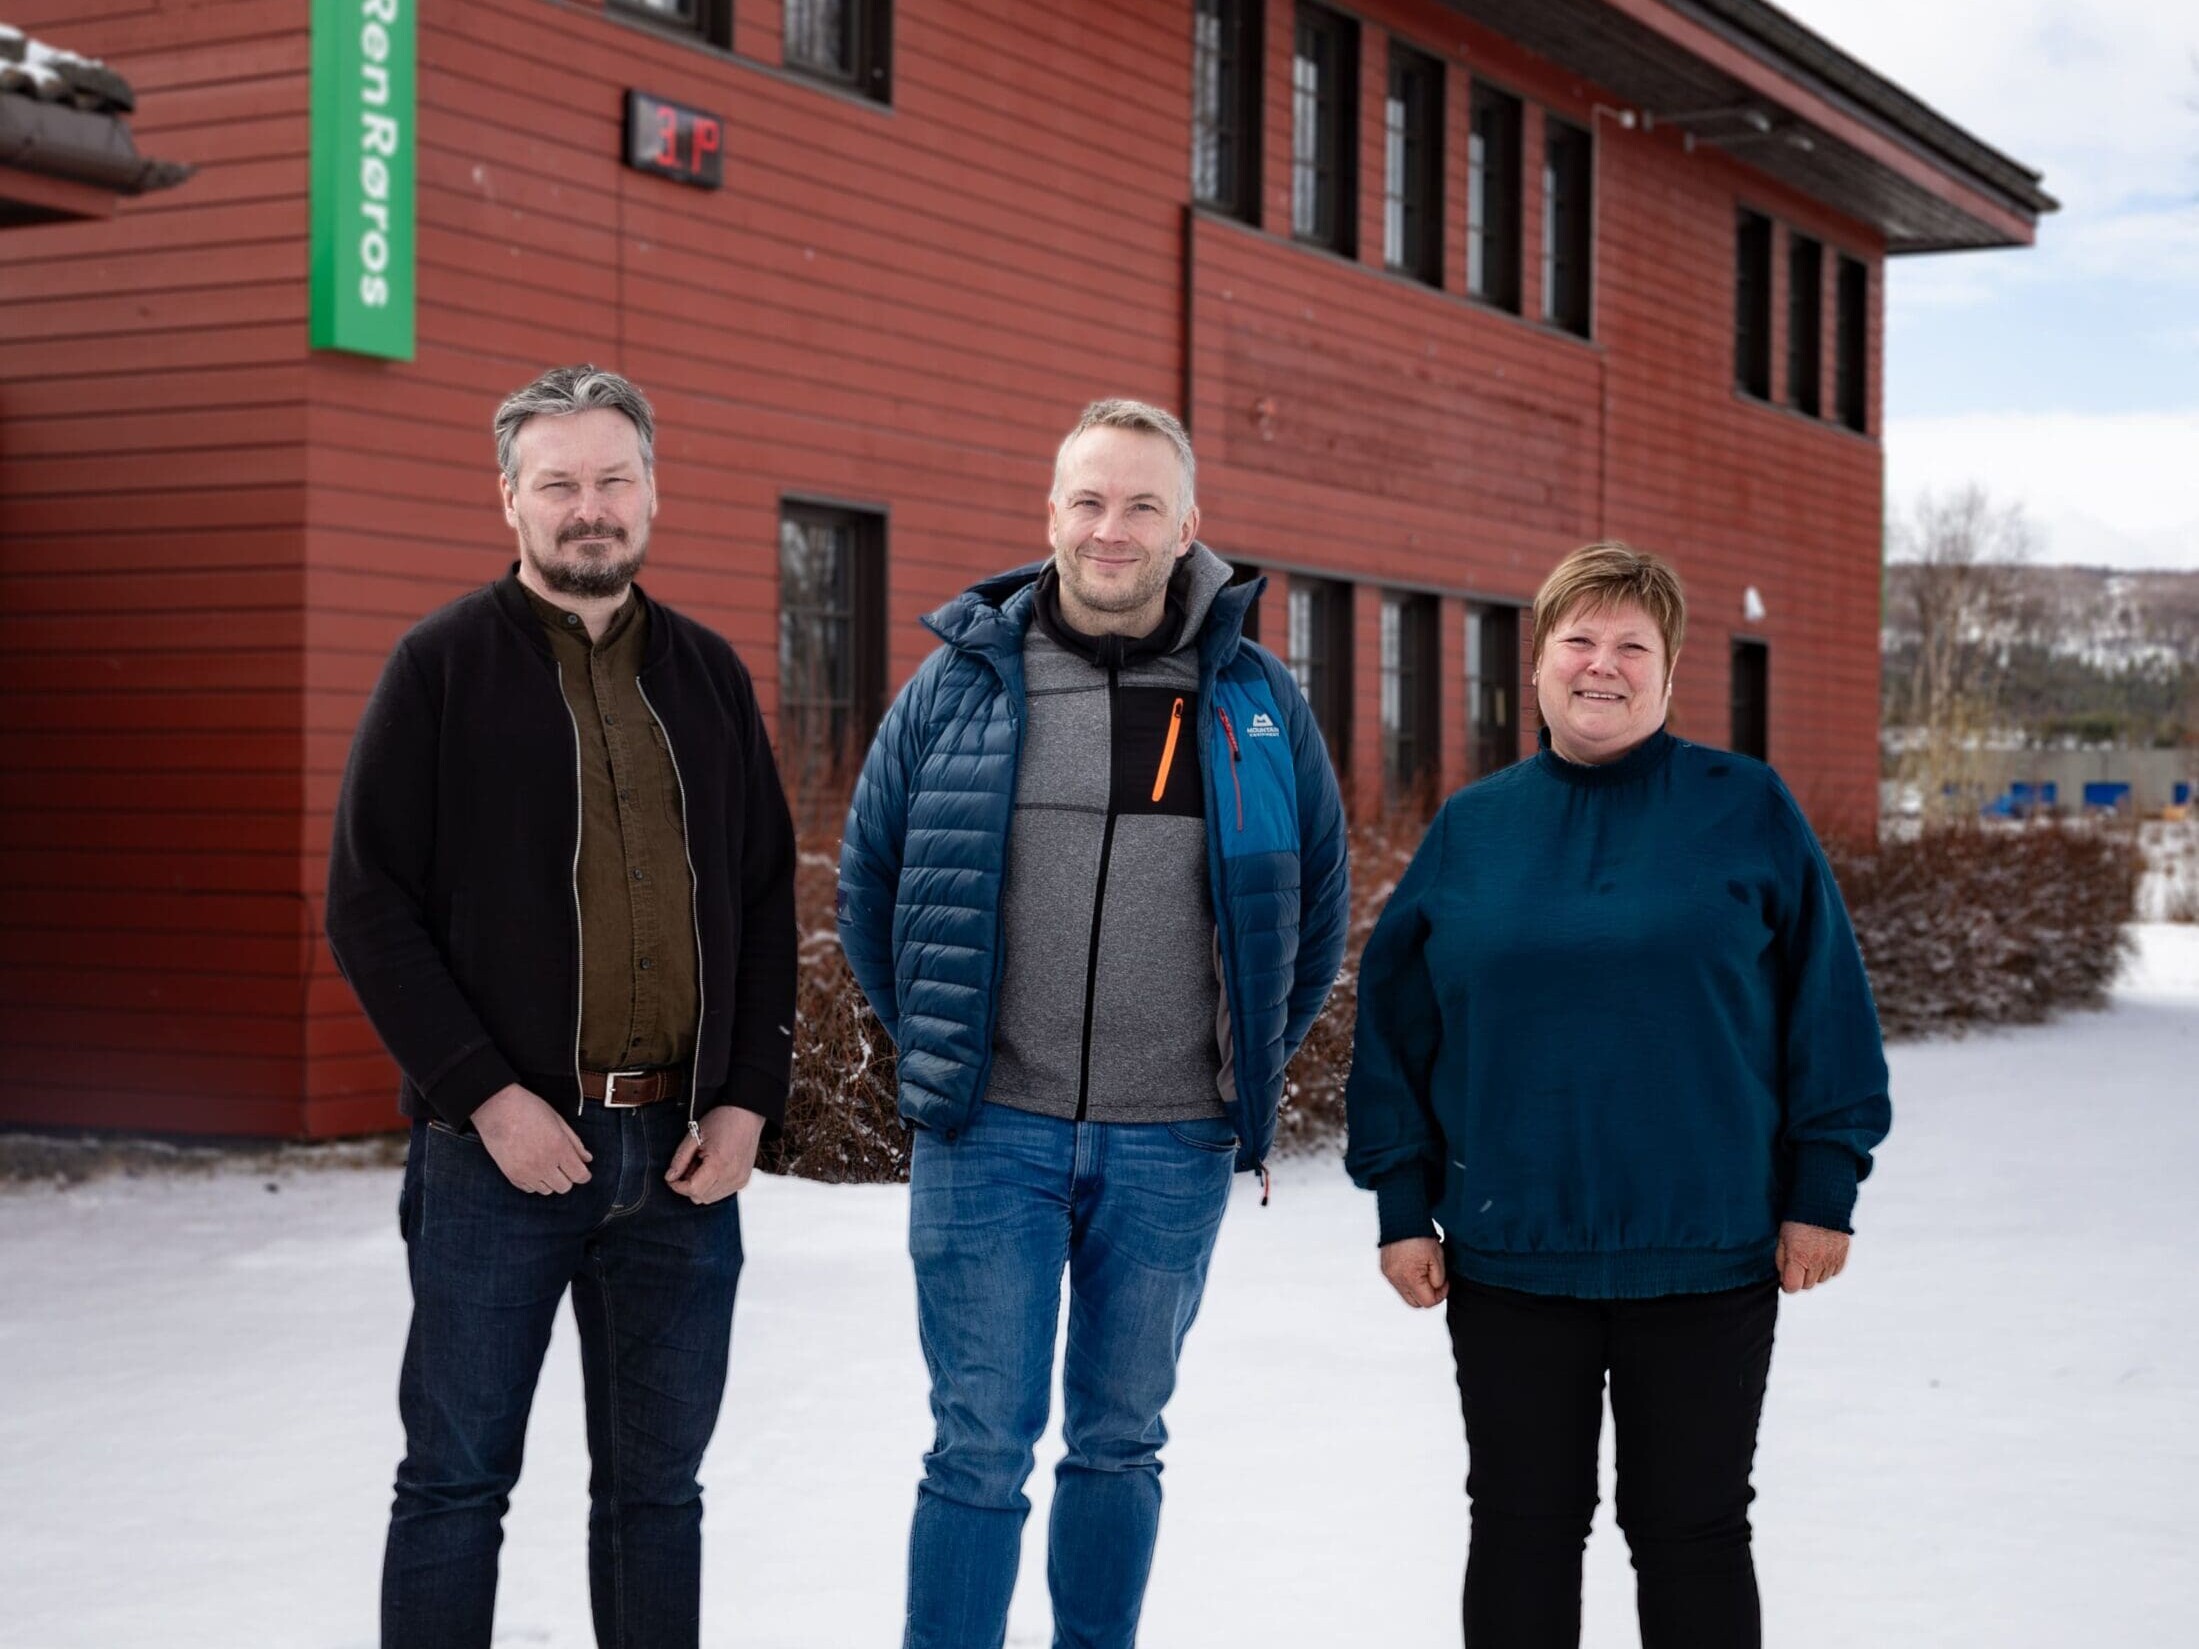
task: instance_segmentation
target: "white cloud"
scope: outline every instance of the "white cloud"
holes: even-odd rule
[[[1899,511],[1920,489],[1947,489],[1976,481],[2000,501],[2020,502],[2041,533],[2040,560],[2120,566],[2199,568],[2199,409],[2159,413],[1997,414],[1893,421],[1886,432],[1888,508]]]

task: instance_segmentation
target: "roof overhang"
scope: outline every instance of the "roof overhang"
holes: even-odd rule
[[[1881,232],[1889,254],[2031,245],[2039,215],[2058,209],[2035,172],[1993,149],[1763,0],[1445,0],[1453,9],[1606,90],[1644,129],[1677,128],[1692,145],[1719,147],[1746,164]]]

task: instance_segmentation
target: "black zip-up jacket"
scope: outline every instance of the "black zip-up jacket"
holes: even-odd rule
[[[482,1101],[515,1080],[567,1111],[579,1108],[580,939],[576,876],[580,824],[579,745],[552,651],[515,575],[510,575],[427,616],[398,643],[360,720],[335,813],[325,925],[336,961],[401,1070],[404,1113],[462,1125]],[[747,671],[722,637],[657,603],[648,604],[649,641],[638,682],[673,751],[693,872],[701,1013],[691,1077],[692,1115],[730,1102],[779,1122],[787,1100],[796,994],[793,825]]]

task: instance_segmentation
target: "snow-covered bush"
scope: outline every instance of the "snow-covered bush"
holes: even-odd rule
[[[1994,828],[1970,823],[1939,826],[1871,847],[1828,846],[1869,970],[1883,1028],[1891,1040],[1959,1032],[1973,1025],[2038,1023],[2065,1009],[2100,1006],[2130,944],[2124,925],[2132,919],[2141,860],[2128,827],[2107,822]]]

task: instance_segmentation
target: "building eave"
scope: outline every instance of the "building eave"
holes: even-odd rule
[[[2034,172],[1992,148],[1763,0],[1446,0],[1451,8],[1594,84],[1645,130],[1678,129],[1694,144],[1730,150],[1735,159],[1875,229],[1890,254],[2031,244],[2039,215],[2058,209]]]

